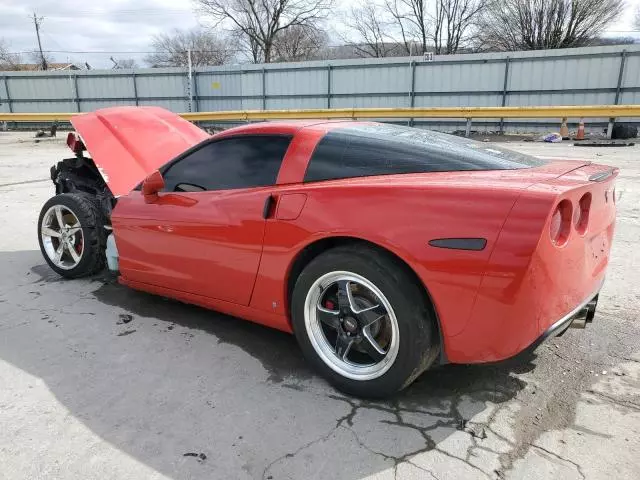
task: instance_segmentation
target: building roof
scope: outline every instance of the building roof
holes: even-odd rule
[[[80,67],[72,63],[48,63],[47,66],[49,71],[72,70],[80,70]],[[12,66],[12,70],[21,71],[41,71],[42,67],[41,64],[30,63],[28,64],[16,64]]]

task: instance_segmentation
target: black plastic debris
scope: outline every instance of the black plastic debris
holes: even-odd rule
[[[117,323],[118,325],[125,324],[126,324],[132,321],[133,320],[133,316],[129,314],[119,314],[119,319]]]

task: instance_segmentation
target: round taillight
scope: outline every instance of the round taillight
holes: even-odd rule
[[[578,208],[576,209],[575,220],[574,222],[576,230],[580,235],[584,235],[586,233],[588,226],[590,209],[592,197],[591,193],[585,193],[581,198],[579,202]]]
[[[553,213],[550,224],[550,237],[553,243],[557,246],[563,246],[567,242],[571,228],[572,210],[572,205],[570,201],[565,199],[560,202]]]

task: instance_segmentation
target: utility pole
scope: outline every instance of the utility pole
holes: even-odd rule
[[[43,70],[47,70],[47,64],[42,48],[40,36],[40,22],[44,19],[41,17],[38,18],[35,12],[33,14],[33,19],[35,27],[40,55],[41,59],[41,65]]]

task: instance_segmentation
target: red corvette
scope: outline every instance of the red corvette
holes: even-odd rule
[[[434,132],[371,122],[282,122],[249,124],[211,136],[192,124],[160,108],[119,107],[73,117],[72,123],[80,135],[70,134],[67,142],[76,155],[57,164],[51,171],[57,194],[43,205],[37,232],[45,260],[60,275],[72,278],[101,271],[107,261],[124,285],[224,312],[295,334],[307,359],[339,389],[361,396],[385,396],[404,388],[433,363],[474,363],[500,361],[536,346],[546,338],[592,321],[608,261],[615,220],[614,183],[618,169],[581,161],[546,161],[470,140]]]

